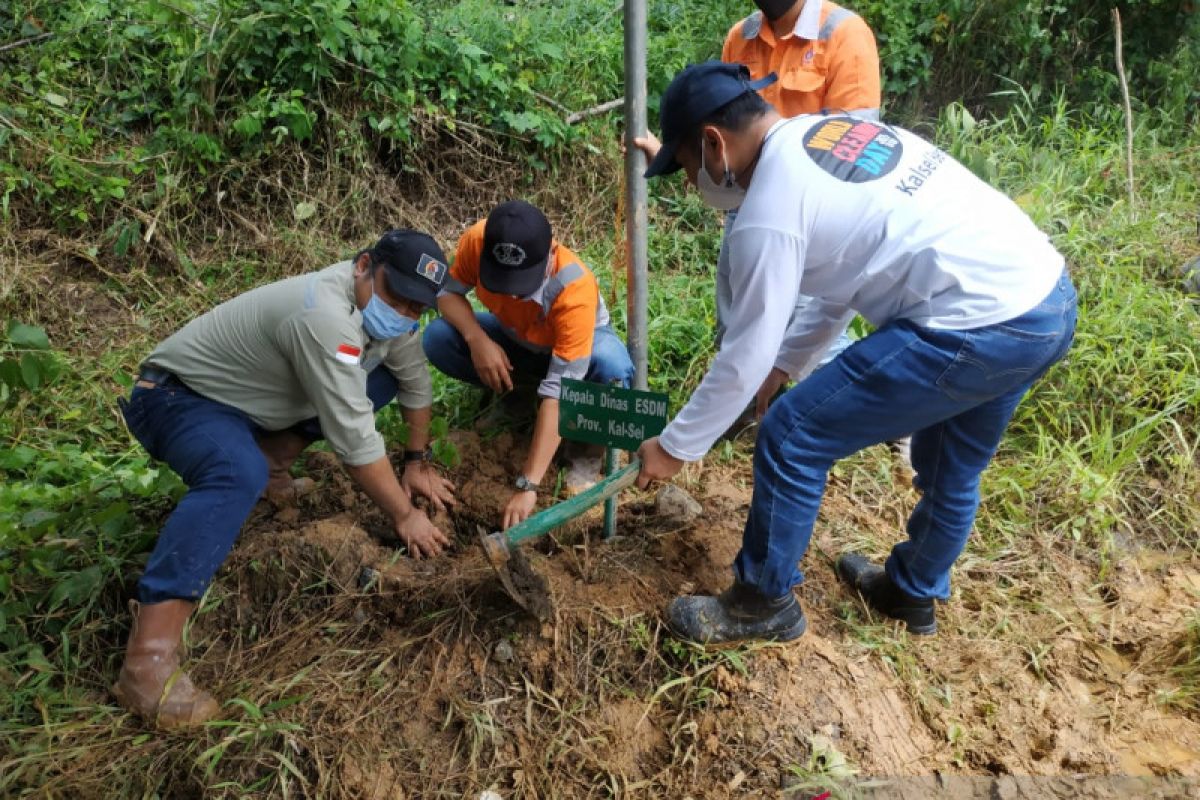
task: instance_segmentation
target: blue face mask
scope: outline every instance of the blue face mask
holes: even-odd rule
[[[373,294],[362,312],[364,331],[374,340],[386,340],[413,333],[419,328],[419,322],[398,312]]]

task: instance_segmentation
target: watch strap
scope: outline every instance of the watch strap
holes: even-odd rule
[[[426,462],[432,461],[432,451],[429,446],[422,450],[404,450],[403,461],[405,465],[413,463]]]

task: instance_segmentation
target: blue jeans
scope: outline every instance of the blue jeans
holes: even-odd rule
[[[255,437],[265,432],[239,409],[202,397],[175,379],[153,388],[136,387],[121,408],[130,432],[154,459],[164,462],[180,476],[189,489],[165,522],[137,589],[138,600],[146,605],[172,599],[199,600],[224,560],[268,481],[268,465]],[[388,370],[378,366],[367,378],[368,391],[376,410],[394,398],[399,385]],[[312,441],[323,437],[316,418],[299,423],[291,429]]]
[[[463,336],[446,319],[438,318],[427,325],[423,335],[423,347],[429,361],[440,371],[453,378],[479,386],[483,385],[472,362],[470,350]],[[634,368],[627,347],[611,327],[596,328],[591,358],[584,381],[606,384],[617,382],[626,388],[631,384]],[[544,378],[550,365],[551,353],[537,353],[523,346],[505,332],[499,320],[492,313],[476,312],[476,319],[488,336],[504,349],[517,375],[533,380]]]
[[[900,319],[851,345],[842,355],[773,402],[759,431],[754,460],[754,493],[740,551],[734,563],[735,577],[776,598],[803,580],[797,564],[808,546],[832,463],[866,447],[912,433],[911,456],[921,497],[907,524],[907,540],[896,545],[884,567],[899,589],[914,597],[947,599],[950,591],[949,571],[965,546],[979,505],[980,476],[993,456],[1013,412],[1026,392],[1070,348],[1076,321],[1076,293],[1066,273],[1040,305],[1015,319],[970,331],[930,330]]]

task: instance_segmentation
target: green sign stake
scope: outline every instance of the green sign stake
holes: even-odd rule
[[[666,394],[633,390],[568,379],[563,379],[561,388],[559,411],[559,435],[565,438],[634,452],[643,441],[659,434],[667,424],[668,398]]]

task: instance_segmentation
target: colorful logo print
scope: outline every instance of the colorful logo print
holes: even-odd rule
[[[881,124],[844,116],[828,118],[814,127],[805,135],[804,148],[811,158],[826,171],[840,180],[852,183],[862,183],[880,178],[895,169],[902,155],[903,146],[893,131]]]

